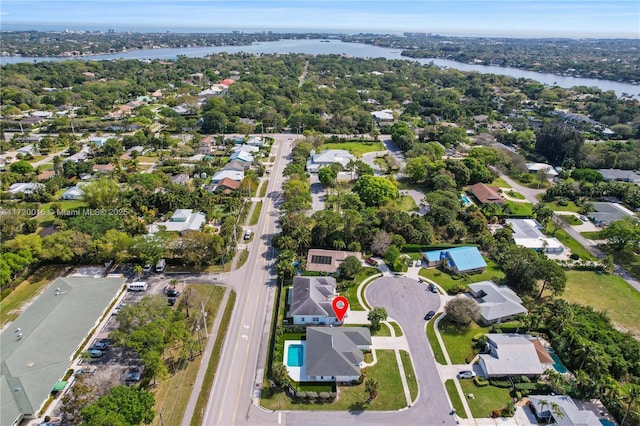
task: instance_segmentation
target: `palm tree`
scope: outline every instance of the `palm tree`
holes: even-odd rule
[[[271,372],[274,383],[278,386],[282,386],[287,383],[288,377],[288,372],[286,368],[282,362],[277,362],[273,364]]]
[[[634,384],[630,384],[625,396],[623,399],[627,405],[624,415],[621,422],[621,425],[624,426],[627,417],[634,403],[640,396],[640,386]]]
[[[345,248],[346,247],[346,243],[341,239],[337,239],[333,241],[333,247],[337,250],[341,250]]]

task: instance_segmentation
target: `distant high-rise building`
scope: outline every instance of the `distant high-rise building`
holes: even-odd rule
[[[106,31],[111,34],[112,34],[116,32],[115,29],[111,28]]]

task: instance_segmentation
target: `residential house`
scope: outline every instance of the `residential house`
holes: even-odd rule
[[[74,186],[69,188],[61,195],[61,200],[81,200],[84,196],[85,194],[83,190],[78,186]]]
[[[225,194],[230,194],[236,190],[240,187],[241,183],[240,181],[233,180],[229,178],[224,178],[216,185],[212,189],[213,192],[217,192]]]
[[[378,122],[391,122],[395,119],[392,111],[387,109],[387,110],[376,111],[372,112],[371,113],[372,118],[376,120]]]
[[[540,423],[549,424],[555,424],[559,426],[603,426],[596,414],[589,410],[580,410],[571,397],[564,395],[532,395],[529,397],[530,403],[529,407]]]
[[[13,195],[16,195],[20,193],[27,195],[32,194],[45,187],[44,184],[39,183],[23,182],[18,183],[14,183],[9,187],[8,192]]]
[[[349,383],[360,378],[364,358],[362,351],[371,349],[372,342],[369,329],[364,327],[331,328],[327,327],[308,327],[306,337],[306,347],[304,353],[304,357],[306,369],[306,375],[309,381],[328,381],[342,383]]]
[[[264,138],[258,136],[254,136],[254,137],[249,138],[246,143],[246,144],[251,146],[260,147],[265,145],[265,141]]]
[[[82,161],[84,161],[87,159],[90,152],[90,147],[87,145],[83,145],[81,149],[76,153],[68,157],[67,161],[71,161],[75,163]]]
[[[446,269],[456,274],[481,272],[488,266],[477,248],[478,247],[466,246],[440,250],[431,251],[422,253],[423,258],[426,262],[428,267],[433,267],[442,266]]]
[[[148,230],[149,234],[154,234],[163,228],[167,231],[174,232],[182,232],[192,230],[199,231],[206,222],[206,214],[201,212],[194,213],[192,209],[177,209],[169,220],[165,222],[158,222],[150,225]]]
[[[55,176],[56,172],[53,170],[47,170],[37,175],[36,178],[39,182],[48,180],[54,176]]]
[[[231,160],[231,161],[226,164],[226,165],[222,167],[222,170],[238,171],[243,172],[250,169],[251,165],[251,163],[240,161],[242,160]]]
[[[522,305],[522,301],[513,290],[506,286],[498,286],[492,281],[485,281],[476,283],[469,284],[469,294],[472,298],[479,306],[482,323],[489,324],[500,323],[514,318],[515,316],[528,313],[528,310]]]
[[[599,226],[606,226],[615,221],[620,220],[626,217],[636,217],[634,213],[620,204],[608,202],[594,202],[590,205],[596,210],[593,212],[589,212],[588,215],[589,219]]]
[[[97,164],[93,166],[92,171],[96,173],[108,173],[112,172],[116,169],[115,168],[114,164],[109,163],[107,164]]]
[[[539,351],[534,343],[537,339],[522,335],[516,334],[504,334],[491,333],[486,334],[489,353],[479,355],[480,360],[479,364],[485,376],[490,377],[526,376],[532,378],[538,377],[546,370],[552,366],[554,362],[548,353]]]
[[[337,272],[341,263],[349,256],[354,256],[360,260],[362,258],[361,253],[357,252],[341,251],[318,249],[309,249],[307,257],[307,265],[306,269],[309,271],[328,273],[333,273]]]
[[[229,170],[221,170],[215,174],[212,178],[212,184],[218,184],[222,180],[226,178],[240,182],[244,179],[245,175],[243,171]]]
[[[252,163],[254,159],[254,157],[248,152],[242,150],[238,150],[231,155],[230,157],[230,161],[237,160],[248,163]]]
[[[557,171],[551,165],[544,163],[527,163],[526,166],[529,173],[537,173],[541,170],[545,171],[548,177],[554,177],[558,175]]]
[[[213,151],[214,144],[214,140],[213,136],[206,136],[200,141],[199,146],[197,150],[197,153],[206,155],[210,155]]]
[[[172,183],[177,184],[184,185],[188,185],[191,181],[190,175],[183,173],[172,176],[171,179]]]
[[[311,151],[309,160],[308,160],[306,165],[307,169],[310,173],[316,173],[321,168],[336,163],[340,163],[344,168],[348,165],[350,161],[355,161],[355,157],[346,150],[330,149],[316,154],[315,150]]]
[[[288,297],[289,311],[288,316],[293,318],[293,324],[300,325],[340,325],[341,323],[336,316],[332,306],[333,299],[337,296],[336,289],[336,280],[332,277],[318,277],[296,276],[293,281],[293,287],[289,290]]]
[[[257,146],[245,144],[243,144],[235,147],[232,149],[236,152],[240,151],[244,151],[251,154],[259,152],[259,148]]]
[[[554,254],[558,254],[564,252],[564,247],[557,238],[545,236],[542,232],[543,226],[533,219],[508,219],[504,222],[510,226],[513,232],[512,236],[516,244],[525,247],[541,252]]]
[[[94,136],[89,139],[89,143],[93,143],[94,144],[98,147],[102,147],[106,142],[107,140],[111,138],[111,137],[104,136],[100,137],[98,136]]]
[[[477,183],[471,187],[471,192],[481,204],[503,204],[506,203],[499,192],[499,188],[494,186],[490,186],[483,183]]]
[[[15,151],[20,154],[27,155],[37,155],[37,150],[34,145],[30,144],[20,148]]]
[[[611,169],[598,169],[597,171],[602,174],[605,181],[610,181],[629,182],[634,183],[640,185],[640,175],[635,172],[631,170]]]

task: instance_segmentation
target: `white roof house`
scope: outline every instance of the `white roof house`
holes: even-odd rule
[[[264,145],[265,143],[264,139],[262,137],[256,136],[255,137],[251,137],[246,143],[248,145],[255,146],[259,147]]]
[[[206,214],[201,212],[194,213],[192,209],[177,209],[169,220],[170,221],[163,222],[159,222],[149,225],[149,235],[158,232],[162,226],[168,231],[173,232],[181,232],[191,230],[197,231],[201,229],[203,224],[206,222]]]
[[[484,323],[488,324],[497,323],[508,320],[519,314],[525,314],[529,312],[522,304],[522,300],[508,286],[498,286],[492,281],[485,281],[476,283],[469,284],[469,292],[480,308],[480,314]]]
[[[221,170],[215,174],[212,178],[212,183],[217,184],[223,179],[228,178],[232,180],[238,181],[242,181],[244,179],[245,175],[243,171],[231,170]]]
[[[321,167],[337,163],[341,164],[345,168],[350,161],[355,161],[355,157],[346,150],[330,149],[316,154],[314,150],[311,151],[309,160],[307,162],[307,170],[310,172],[317,172]]]
[[[490,352],[489,354],[479,354],[480,365],[486,377],[525,376],[533,377],[541,375],[547,368],[547,364],[542,364],[535,346],[533,342],[523,335],[490,333],[486,335]]]
[[[387,109],[388,110],[384,110],[371,112],[371,116],[377,120],[380,121],[393,121],[394,119],[393,113],[392,111]]]
[[[532,410],[537,418],[544,423],[555,424],[559,426],[601,426],[602,424],[596,415],[591,410],[580,410],[571,397],[564,395],[530,395],[530,401]]]
[[[17,193],[32,194],[43,187],[44,189],[44,184],[38,183],[25,182],[21,183],[14,183],[9,187],[8,192],[14,195],[19,194]]]
[[[236,146],[232,149],[237,152],[242,151],[250,153],[259,152],[259,150],[258,146],[243,144],[244,145]]]
[[[544,163],[528,163],[526,164],[527,170],[531,173],[536,173],[541,170],[545,170],[548,176],[550,177],[554,177],[558,175],[558,174],[555,169],[551,165]]]
[[[64,200],[79,200],[83,198],[85,194],[83,190],[77,186],[74,186],[69,188],[62,194],[61,199]]]
[[[83,145],[80,151],[68,157],[67,161],[71,161],[75,163],[86,160],[90,151],[90,147],[87,145]]]
[[[35,155],[37,152],[34,145],[32,144],[28,144],[30,145],[27,145],[18,149],[17,148],[17,153],[20,153],[24,155]]]
[[[239,150],[230,155],[230,160],[238,160],[249,163],[253,162],[254,158],[250,153],[242,150]]]
[[[563,253],[564,247],[558,239],[544,235],[540,230],[544,228],[535,219],[507,219],[506,223],[510,225],[513,231],[512,236],[516,244],[528,248],[547,253]]]

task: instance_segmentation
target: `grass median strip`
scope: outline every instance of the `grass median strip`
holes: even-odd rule
[[[193,416],[190,422],[191,426],[197,426],[201,425],[206,405],[208,401],[212,386],[214,380],[222,349],[228,330],[229,324],[235,303],[236,297],[236,292],[231,290],[223,315],[220,325],[219,333],[216,339],[210,359],[207,368],[201,390],[199,394]]]
[[[443,351],[439,343],[434,330],[436,319],[438,318],[443,314],[439,313],[428,323],[427,330],[427,336],[436,361],[440,364],[445,365],[447,364]]]
[[[451,378],[445,382],[445,387],[457,415],[462,418],[467,418],[465,410],[454,382]]]
[[[261,200],[255,204],[255,205],[251,218],[249,225],[256,225],[258,222],[262,208],[263,204]]]
[[[266,196],[267,188],[268,190],[269,180],[265,180],[262,184],[259,191],[259,197],[262,198]]]
[[[408,352],[400,349],[400,355],[403,363],[403,367],[405,374],[410,393],[412,403],[415,401],[418,395],[418,385],[412,362],[410,356]]]

